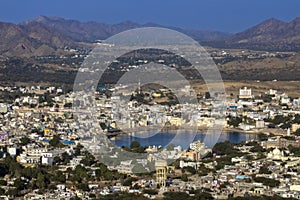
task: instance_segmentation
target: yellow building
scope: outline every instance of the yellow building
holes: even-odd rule
[[[300,128],[300,124],[292,124],[291,129],[292,132],[296,132],[298,128],[299,130]]]
[[[51,136],[52,135],[52,131],[49,129],[45,128],[44,131],[44,136]]]
[[[155,160],[156,175],[156,179],[157,185],[162,186],[160,187],[165,187],[166,185],[167,175],[166,177],[167,169],[167,162],[164,160],[157,160],[156,162]]]
[[[169,123],[174,126],[181,126],[182,124],[182,119],[178,117],[172,117],[171,119],[170,117]]]
[[[185,151],[181,154],[181,158],[187,160],[195,161],[200,159],[200,154],[196,152],[193,150],[187,150],[189,151]]]
[[[197,121],[197,126],[200,127],[209,127],[213,126],[215,122],[215,118],[205,117],[201,117],[203,118],[199,118]]]

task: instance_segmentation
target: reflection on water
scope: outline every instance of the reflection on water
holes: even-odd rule
[[[160,132],[154,135],[152,132],[145,132],[133,133],[129,135],[121,135],[115,138],[116,139],[111,142],[118,146],[130,146],[132,141],[139,141],[142,146],[157,145],[167,146],[169,144],[179,145],[186,149],[191,141],[195,141],[199,140],[205,142],[206,146],[211,147],[217,142],[221,142],[227,140],[233,143],[237,143],[251,139],[255,139],[255,135],[237,132],[223,132],[221,133],[213,132],[207,135],[206,132],[201,132],[196,134],[192,132],[187,131],[179,133],[176,133],[176,131],[166,131],[164,132]]]

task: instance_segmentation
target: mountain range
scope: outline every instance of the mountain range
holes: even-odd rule
[[[186,34],[199,42],[203,45],[222,48],[236,48],[275,51],[300,51],[300,18],[297,18],[290,22],[285,22],[275,19],[270,19],[239,33],[233,34],[217,31],[191,30],[183,29],[175,27],[168,27],[153,23],[141,24],[129,21],[125,21],[117,24],[110,24],[94,22],[82,22],[74,20],[70,20],[58,17],[51,17],[41,16],[34,19],[18,24],[4,22],[0,22],[0,55],[6,57],[26,57],[48,55],[57,55],[66,54],[65,48],[68,47],[80,49],[88,49],[92,47],[89,45],[97,40],[103,40],[115,34],[132,28],[149,27],[163,27],[176,30]]]
[[[289,22],[285,22],[272,18],[265,21],[259,24],[244,31],[230,36],[225,40],[227,45],[231,48],[243,48],[263,50],[268,50],[291,51],[300,51],[300,16]]]

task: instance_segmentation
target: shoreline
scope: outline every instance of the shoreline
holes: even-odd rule
[[[215,128],[202,127],[198,127],[197,129],[197,133],[202,132],[200,131],[215,130],[221,130],[221,132],[237,132],[245,134],[252,134],[257,135],[255,134],[263,133],[268,135],[271,133],[275,135],[282,135],[286,134],[286,131],[285,130],[277,129],[266,128],[260,129],[248,130],[244,130],[237,128],[235,128],[225,127],[221,129]],[[159,131],[157,132],[174,131],[178,131],[176,130],[184,131],[184,130],[188,131],[192,131],[196,130],[188,126],[183,126],[179,127],[175,126],[166,126],[162,128],[158,127],[141,127],[129,128],[121,130],[119,131],[117,135],[122,135],[127,134],[127,135],[138,132]]]

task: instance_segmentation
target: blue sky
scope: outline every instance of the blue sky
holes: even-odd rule
[[[4,21],[17,23],[34,18],[40,15],[51,16],[56,16],[83,21],[93,21],[109,23],[118,23],[127,20],[143,23],[150,22],[166,25],[192,29],[215,30],[230,32],[236,32],[241,31],[258,23],[266,19],[273,17],[285,21],[289,21],[300,15],[300,0],[84,0],[16,0],[0,0],[0,21]]]

